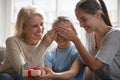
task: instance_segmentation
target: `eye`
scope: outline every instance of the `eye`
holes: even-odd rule
[[[80,18],[79,21],[80,22],[84,22],[84,24],[87,20],[88,19],[84,16]]]
[[[34,25],[33,24],[33,28],[39,27],[43,28],[44,26],[44,24],[42,23]]]
[[[87,20],[87,18],[83,18],[79,21],[84,22],[88,21]]]
[[[44,23],[40,23],[40,26],[44,26]]]
[[[38,25],[33,25],[33,28],[38,27]]]

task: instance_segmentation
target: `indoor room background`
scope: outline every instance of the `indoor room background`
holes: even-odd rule
[[[5,47],[5,41],[8,36],[11,36],[15,33],[13,33],[15,21],[16,21],[16,16],[20,8],[24,5],[31,5],[31,4],[36,6],[44,11],[45,15],[45,27],[46,31],[50,29],[51,27],[51,25],[54,19],[58,16],[66,16],[70,18],[74,25],[78,33],[80,38],[82,39],[83,43],[85,43],[85,36],[82,34],[84,34],[84,30],[80,28],[79,24],[76,18],[74,13],[74,9],[76,4],[79,0],[0,0],[0,46],[1,46]],[[120,0],[104,0],[106,5],[107,5],[107,10],[108,8],[110,18],[114,27],[120,27]]]

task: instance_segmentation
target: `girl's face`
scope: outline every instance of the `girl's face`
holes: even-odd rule
[[[57,43],[59,48],[63,49],[67,47],[68,47],[68,46],[70,42],[69,40],[58,34],[57,35],[57,36],[55,40]],[[58,26],[62,24],[60,23],[56,23],[58,24],[53,25],[53,29],[57,27],[60,27]],[[66,26],[65,25],[65,27],[66,27]]]
[[[23,32],[25,36],[25,39],[38,42],[38,41],[42,39],[42,37],[44,29],[44,25],[43,22],[44,24],[43,19],[41,16],[37,15],[32,15],[26,23],[23,28]]]
[[[98,22],[98,16],[96,14],[92,15],[93,14],[88,14],[79,9],[79,10],[76,11],[76,15],[77,19],[79,22],[81,27],[83,27],[87,33],[90,33],[96,30],[97,26],[96,26]]]

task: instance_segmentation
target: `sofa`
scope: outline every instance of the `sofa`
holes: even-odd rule
[[[3,61],[4,57],[5,48],[4,47],[0,47],[0,63]]]

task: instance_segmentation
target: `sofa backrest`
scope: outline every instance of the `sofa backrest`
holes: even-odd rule
[[[0,63],[3,61],[4,57],[5,48],[4,47],[0,47]]]

